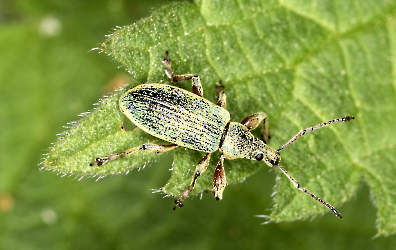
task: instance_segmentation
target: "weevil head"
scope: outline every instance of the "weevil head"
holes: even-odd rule
[[[246,127],[239,123],[232,122],[230,124],[228,132],[225,138],[222,146],[219,150],[223,153],[225,158],[229,159],[246,158],[253,160],[260,161],[264,161],[268,166],[278,165],[280,158],[279,152],[271,148],[261,140],[257,139],[253,135]]]
[[[254,150],[249,154],[249,157],[245,157],[254,160],[260,161],[264,161],[267,165],[271,167],[275,165],[278,165],[280,159],[280,155],[278,151],[273,149],[268,146],[261,140],[257,140],[255,144]]]

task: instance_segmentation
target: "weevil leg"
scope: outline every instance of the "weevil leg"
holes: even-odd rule
[[[213,179],[214,193],[216,200],[221,200],[222,198],[223,192],[227,184],[226,177],[223,165],[224,161],[224,155],[222,154],[221,153],[219,161],[215,170]]]
[[[224,88],[224,86],[222,84],[222,80],[220,79],[216,84],[217,97],[218,97],[220,92],[223,92]]]
[[[167,57],[163,59],[163,62],[166,66],[165,72],[167,76],[172,80],[170,81],[176,83],[176,82],[188,80],[192,79],[192,92],[202,97],[203,95],[203,90],[199,76],[193,74],[175,75],[174,76],[173,71],[171,67],[171,61],[169,58],[169,54],[167,50],[165,53]]]
[[[188,197],[189,193],[191,193],[194,188],[196,181],[199,176],[205,172],[208,166],[210,161],[211,153],[207,153],[204,157],[205,158],[201,159],[199,163],[197,164],[191,184],[187,187],[187,189],[183,192],[179,198],[180,199],[175,200],[175,205],[173,209],[174,210],[178,207],[182,207],[183,205],[183,201]]]
[[[201,84],[200,77],[196,75],[195,74],[192,78],[192,92],[197,95],[203,97],[203,89]]]
[[[257,113],[250,115],[244,119],[241,123],[243,125],[249,129],[249,131],[253,130],[254,129],[259,125],[262,120],[263,122],[263,134],[264,142],[267,143],[268,141],[268,121],[266,113],[262,112],[258,112],[260,113]]]
[[[282,150],[304,135],[306,132],[310,132],[315,130],[326,126],[332,123],[339,122],[346,122],[355,119],[353,116],[346,116],[346,117],[335,119],[319,124],[313,127],[308,128],[304,129],[299,132],[291,139],[281,147],[276,151],[278,151]]]
[[[333,212],[337,217],[342,218],[342,215],[331,205],[315,195],[304,188],[300,186],[300,185],[297,180],[292,177],[284,168],[279,165],[277,165],[282,172],[287,176],[289,180],[293,183],[296,188],[303,192],[307,194],[325,206]]]
[[[165,53],[166,57],[161,61],[165,64],[166,67],[165,72],[167,76],[171,79],[172,79],[173,73],[171,66],[171,60],[169,58],[169,53],[167,50]]]
[[[221,85],[221,79],[220,81],[216,83],[217,95],[217,105],[221,107],[226,109],[226,95],[223,90],[224,88],[225,87]]]
[[[95,159],[95,162],[91,163],[90,162],[90,166],[101,166],[107,162],[115,159],[124,157],[131,154],[138,152],[139,150],[143,150],[154,153],[163,153],[174,149],[178,147],[178,145],[174,144],[167,145],[149,144],[143,144],[143,145],[129,149],[123,152],[109,155],[110,156],[99,158],[99,157]]]

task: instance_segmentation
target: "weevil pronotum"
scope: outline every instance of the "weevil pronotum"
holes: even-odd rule
[[[166,67],[165,73],[173,82],[177,82],[192,79],[192,92],[171,85],[159,84],[143,84],[129,90],[120,97],[119,106],[122,112],[139,128],[155,137],[171,143],[170,145],[145,144],[132,148],[124,152],[112,154],[106,157],[97,158],[91,165],[101,166],[107,162],[143,150],[156,153],[163,153],[180,146],[207,153],[197,165],[190,184],[175,202],[174,208],[182,207],[185,200],[193,189],[200,175],[207,169],[212,153],[219,150],[221,155],[214,173],[213,181],[214,195],[217,200],[222,199],[223,192],[227,184],[223,163],[224,159],[246,158],[258,161],[264,161],[269,167],[276,166],[286,175],[296,188],[307,194],[327,207],[338,217],[342,218],[341,214],[331,205],[302,187],[283,167],[279,165],[280,156],[279,152],[291,144],[306,133],[325,126],[335,122],[344,122],[352,120],[354,116],[348,116],[319,124],[301,131],[285,144],[276,150],[271,148],[267,145],[268,137],[267,115],[263,112],[256,113],[248,116],[240,123],[236,122],[230,122],[230,115],[226,108],[226,96],[223,91],[219,91],[217,105],[203,98],[203,91],[199,76],[192,74],[174,75],[171,66],[171,62],[166,51],[166,58],[162,60]],[[250,131],[256,128],[262,120],[264,125],[264,140],[256,139]]]

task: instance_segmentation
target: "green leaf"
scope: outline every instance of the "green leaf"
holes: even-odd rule
[[[81,116],[85,116],[80,121],[71,123],[70,130],[64,132],[61,136],[59,140],[49,153],[44,163],[44,168],[50,169],[65,174],[74,174],[84,176],[97,176],[100,178],[104,176],[127,172],[136,167],[140,168],[157,155],[151,154],[143,151],[132,155],[125,160],[111,161],[102,167],[94,166],[90,166],[97,157],[109,155],[112,152],[119,152],[127,150],[133,145],[140,145],[150,140],[157,143],[161,141],[150,136],[139,129],[135,129],[128,131],[121,127],[125,118],[118,106],[118,100],[122,92],[118,91],[110,97],[100,101],[97,108]]]
[[[249,114],[264,111],[268,114],[271,140],[269,145],[277,149],[300,130],[334,118],[353,114],[357,120],[344,124],[336,124],[308,134],[282,152],[281,165],[307,189],[337,207],[352,197],[363,177],[371,189],[373,199],[378,211],[378,233],[385,235],[394,233],[396,229],[396,208],[395,185],[392,177],[396,175],[394,161],[396,136],[394,132],[393,114],[395,110],[394,58],[396,45],[395,1],[307,1],[303,4],[299,1],[202,1],[195,4],[181,3],[167,5],[153,12],[151,16],[137,23],[116,30],[99,48],[124,66],[134,79],[133,86],[147,82],[163,82],[167,81],[161,61],[165,51],[169,51],[175,74],[195,73],[201,77],[205,98],[215,102],[215,83],[221,79],[227,95],[227,107],[234,121],[240,121]],[[103,175],[123,172],[153,160],[158,156],[139,152],[133,156],[107,163],[101,168],[89,168],[88,164],[96,157],[120,151],[156,139],[147,137],[137,129],[127,133],[120,129],[123,117],[117,107],[117,99],[121,91],[101,102],[97,109],[75,124],[54,147],[45,162],[45,166],[62,172],[83,175]],[[273,209],[270,216],[272,221],[295,220],[327,211],[325,207],[294,188],[288,179],[279,172]],[[162,190],[170,195],[178,196],[191,180],[195,166],[204,154],[180,148],[174,151],[175,157],[172,177]],[[229,185],[243,180],[261,168],[264,164],[242,159],[231,161],[226,159],[225,168]],[[209,168],[198,180],[194,193],[199,193],[211,187],[212,174],[217,158],[214,154]],[[191,89],[190,83],[179,83],[182,88]],[[255,135],[260,137],[260,131],[256,128]],[[228,198],[225,190],[224,199]]]

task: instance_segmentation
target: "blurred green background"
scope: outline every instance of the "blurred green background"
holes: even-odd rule
[[[171,173],[172,159],[164,157],[142,170],[102,179],[96,182],[93,178],[79,181],[72,177],[62,177],[46,171],[39,171],[39,164],[50,145],[57,140],[56,134],[62,133],[67,122],[78,120],[77,115],[93,108],[92,104],[116,87],[129,82],[129,77],[119,65],[103,54],[87,51],[100,45],[116,26],[127,25],[149,15],[151,10],[161,5],[165,1],[129,1],[125,0],[67,1],[0,0],[0,160],[0,245],[2,249],[192,249],[213,249],[221,247],[232,249],[305,249],[309,248],[332,249],[395,249],[395,236],[373,238],[376,234],[375,224],[376,210],[370,201],[368,187],[363,183],[352,200],[337,208],[348,217],[340,220],[329,213],[311,220],[274,224],[260,225],[264,220],[253,215],[270,214],[271,196],[275,182],[275,172],[265,168],[242,183],[228,186],[225,197],[221,202],[216,202],[212,195],[208,194],[188,200],[188,207],[172,212],[173,198],[164,198],[159,194],[152,194],[150,189],[157,189],[165,184]]]

